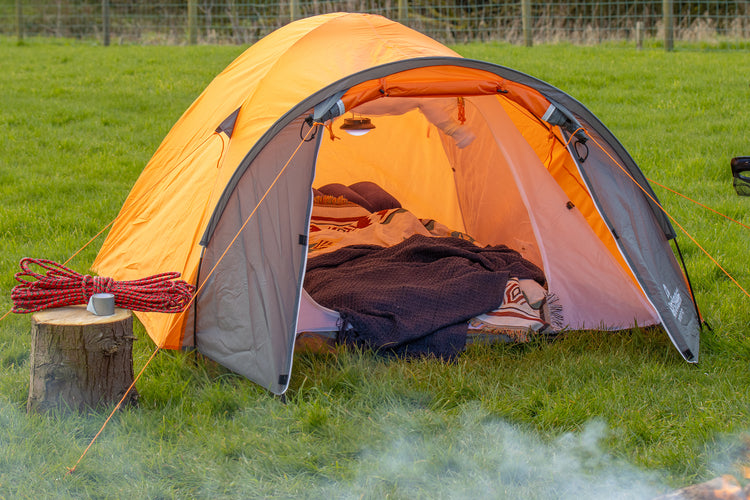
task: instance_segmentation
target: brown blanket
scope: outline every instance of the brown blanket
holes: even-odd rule
[[[343,325],[350,325],[351,329],[341,328],[338,341],[352,342],[379,350],[384,349],[397,354],[419,355],[432,354],[449,359],[463,350],[466,341],[467,321],[473,317],[493,310],[501,303],[508,278],[533,279],[544,284],[544,274],[540,269],[506,246],[492,246],[482,248],[460,238],[433,238],[422,235],[415,235],[394,246],[352,245],[308,260],[304,287],[317,302],[340,313]]]

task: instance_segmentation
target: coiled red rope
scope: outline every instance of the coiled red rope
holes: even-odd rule
[[[114,295],[115,306],[136,311],[174,313],[183,311],[190,301],[196,287],[180,279],[180,273],[174,272],[164,273],[138,280],[119,282],[107,277],[82,275],[50,260],[25,258],[20,261],[21,272],[15,273],[15,278],[20,284],[13,288],[11,295],[14,305],[12,311],[16,313],[30,313],[46,309],[81,304],[87,304],[91,295],[99,293],[110,293]],[[46,274],[41,274],[32,270],[31,265],[36,265],[46,270]]]

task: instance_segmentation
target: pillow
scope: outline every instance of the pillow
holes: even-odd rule
[[[374,212],[374,211],[368,201],[351,188],[339,183],[331,183],[318,188],[318,191],[326,195],[337,197],[342,196],[353,203],[362,206],[370,212]]]
[[[372,212],[397,208],[402,208],[400,202],[376,183],[368,181],[362,181],[350,185],[349,188],[366,200],[371,207]]]

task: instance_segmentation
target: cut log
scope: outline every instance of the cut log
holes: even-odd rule
[[[724,475],[703,483],[688,486],[671,493],[657,497],[655,500],[750,500],[750,486],[742,488],[737,479],[730,475]]]
[[[81,412],[119,402],[133,382],[132,344],[134,339],[133,332],[132,311],[116,307],[114,314],[109,316],[97,316],[86,310],[85,305],[43,310],[33,314],[31,321],[30,385],[26,411],[42,412],[52,409]],[[137,404],[138,396],[134,387],[122,403],[129,405]]]

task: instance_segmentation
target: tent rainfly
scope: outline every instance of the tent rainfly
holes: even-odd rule
[[[318,305],[304,289],[315,186],[369,181],[381,187],[418,218],[430,218],[488,245],[508,245],[543,271],[548,291],[557,295],[566,328],[613,330],[661,324],[683,359],[694,364],[698,359],[700,320],[687,281],[670,244],[676,235],[642,172],[615,136],[581,103],[553,86],[507,67],[464,58],[441,44],[405,26],[376,15],[332,13],[290,23],[251,46],[212,81],[168,133],[130,192],[94,263],[93,270],[121,281],[175,270],[200,290],[186,314],[137,313],[156,346],[168,349],[197,348],[201,353],[279,395],[288,388],[296,334],[336,324],[337,312]],[[354,137],[340,130],[345,118],[368,116],[376,126],[365,135]]]

